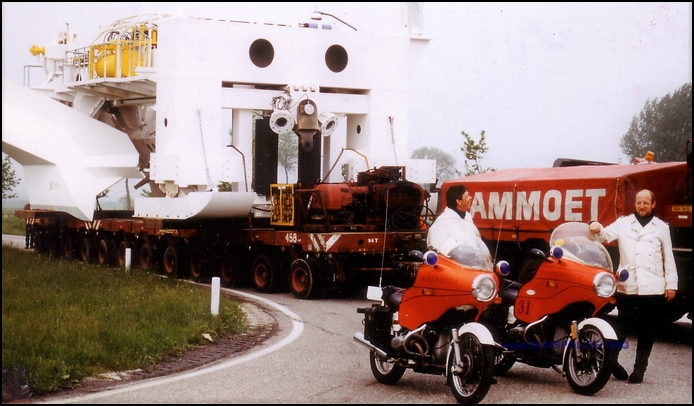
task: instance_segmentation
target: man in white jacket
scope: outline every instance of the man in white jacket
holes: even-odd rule
[[[619,270],[627,269],[629,276],[626,281],[618,283],[617,294],[618,324],[617,332],[619,340],[623,343],[631,329],[637,335],[638,339],[633,373],[629,375],[619,363],[613,373],[615,378],[633,383],[642,383],[656,334],[663,320],[662,315],[666,303],[675,297],[678,285],[678,276],[672,248],[669,225],[654,215],[656,200],[654,194],[648,190],[641,190],[636,194],[635,213],[621,217],[609,226],[603,227],[599,222],[591,222],[590,231],[597,234],[600,240],[610,242],[617,240],[620,256]]]
[[[446,195],[446,207],[430,227],[427,236],[427,245],[431,248],[436,250],[446,255],[455,247],[462,244],[465,245],[466,240],[470,238],[480,239],[480,234],[473,222],[471,216],[468,212],[471,206],[472,198],[466,189],[464,185],[454,185],[447,190]]]

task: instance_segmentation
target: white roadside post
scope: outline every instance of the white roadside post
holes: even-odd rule
[[[130,271],[131,265],[131,248],[126,248],[125,253],[125,268],[126,272]]]
[[[217,316],[219,312],[220,288],[220,277],[213,277],[211,286],[212,286],[211,310],[211,314]]]

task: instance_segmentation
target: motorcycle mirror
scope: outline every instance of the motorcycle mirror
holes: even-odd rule
[[[502,261],[498,261],[496,265],[496,272],[503,276],[507,276],[510,272],[510,264],[506,261],[504,260],[500,260]]]
[[[622,269],[622,270],[618,272],[618,280],[622,282],[627,280],[629,276],[629,274],[627,270],[626,269]]]
[[[424,262],[424,254],[419,250],[410,250],[408,253],[410,259]]]
[[[424,255],[424,262],[429,265],[432,266],[436,264],[438,260],[438,255],[436,252],[432,251],[427,251]]]
[[[547,258],[546,257],[545,253],[541,250],[536,248],[532,248],[529,253],[529,254],[531,258],[544,260]]]
[[[558,246],[555,246],[550,249],[550,254],[553,258],[557,259],[561,259],[563,256],[563,250],[562,248]]]

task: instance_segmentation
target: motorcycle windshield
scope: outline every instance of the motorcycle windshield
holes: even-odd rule
[[[486,271],[493,272],[493,264],[490,252],[485,243],[480,238],[470,238],[458,245],[449,252],[447,256],[456,262],[467,268]]]
[[[611,258],[605,247],[598,241],[596,236],[590,232],[588,224],[579,222],[570,222],[559,225],[553,232],[550,238],[550,246],[554,246],[561,247],[563,251],[563,258],[573,260],[591,266],[598,267],[613,273],[613,266]]]

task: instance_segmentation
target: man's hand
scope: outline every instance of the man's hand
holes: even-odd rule
[[[675,298],[677,290],[665,290],[665,295],[666,299],[668,302]]]
[[[601,228],[601,224],[599,222],[595,221],[594,221],[589,224],[589,228],[590,232],[594,234],[598,234],[599,233]]]

